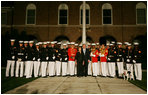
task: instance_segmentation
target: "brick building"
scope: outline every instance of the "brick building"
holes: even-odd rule
[[[10,31],[15,28],[18,32],[19,35],[24,30],[26,34],[32,37],[33,37],[39,41],[45,41],[50,40],[48,41],[57,40],[65,40],[81,42],[82,28],[82,23],[81,25],[82,19],[82,1],[51,1],[47,2],[47,1],[42,2],[38,1],[16,1],[10,4],[6,4],[9,2],[4,1],[6,2],[2,2],[2,6],[1,8],[2,12],[2,16],[1,35],[5,35],[6,31]],[[138,37],[141,37],[147,34],[147,2],[145,1],[91,1],[87,1],[86,4],[86,12],[87,40],[93,42],[97,42],[103,39],[113,40],[118,41],[124,42],[125,41],[132,41]]]

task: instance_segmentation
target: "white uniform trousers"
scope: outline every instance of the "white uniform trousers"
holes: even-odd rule
[[[54,76],[55,74],[55,62],[53,61],[49,61],[49,65],[48,63],[49,69],[49,76]]]
[[[15,76],[14,75],[14,69],[15,61],[11,60],[7,60],[6,75],[6,77],[9,77],[9,70],[11,66],[11,77]]]
[[[96,75],[101,75],[101,62],[99,60],[97,64],[98,68],[97,66],[98,70],[98,74]]]
[[[48,76],[49,74],[49,65],[48,67],[49,63],[49,60],[47,63],[46,75]]]
[[[31,64],[30,71],[30,75],[32,78],[33,66],[34,60]]]
[[[75,69],[74,74],[77,75],[77,65],[75,65]]]
[[[133,64],[127,63],[126,62],[127,70],[128,71],[132,72],[131,73],[131,78],[133,78],[134,77],[133,72]]]
[[[33,66],[31,65],[33,65],[33,61],[26,61],[26,78],[31,78],[32,77],[31,74],[32,76],[31,71]]]
[[[20,77],[24,77],[23,76],[24,62],[22,61],[16,61],[16,67],[15,76],[18,77],[19,77],[19,69],[20,71]]]
[[[115,62],[108,62],[109,75],[109,76],[114,77],[115,77],[116,73],[115,75]]]
[[[62,62],[62,76],[66,76],[67,72],[67,62]]]
[[[92,65],[91,60],[88,64],[88,75],[92,75]]]
[[[56,61],[56,74],[57,76],[61,75],[61,62],[60,61]]]
[[[142,72],[141,63],[135,63],[134,65],[135,75],[137,80],[142,80]]]
[[[75,61],[69,61],[68,65],[69,63],[69,71],[70,75],[74,75],[75,67]]]
[[[107,70],[106,65],[107,65],[106,62],[101,62],[102,75],[103,76],[107,76],[107,71],[106,68]]]
[[[42,72],[41,70],[42,75],[40,76],[45,77],[46,75],[47,63],[47,61],[42,61],[41,64],[41,68]]]
[[[26,61],[24,61],[24,76],[26,76],[26,72],[27,70],[26,65]]]
[[[69,68],[69,62],[68,60],[67,67],[67,75],[71,74],[70,73]]]
[[[106,76],[109,76],[109,69],[107,61],[106,64]]]
[[[118,74],[121,78],[124,71],[123,62],[117,62],[118,72]]]
[[[38,77],[39,70],[40,62],[41,61],[34,61],[33,65],[34,71],[34,77]]]
[[[98,72],[98,65],[97,67],[98,63],[97,62],[93,62],[95,63],[92,63],[93,75],[93,76],[97,76]]]

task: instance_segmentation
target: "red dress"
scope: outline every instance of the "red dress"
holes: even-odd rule
[[[97,49],[93,55],[95,55],[95,57],[92,56],[91,59],[92,57],[92,63],[94,63],[98,62],[98,59],[99,53]]]
[[[70,48],[68,50],[69,61],[75,61],[75,57],[77,52],[77,49],[73,48],[74,49]]]
[[[105,49],[104,57],[100,57],[100,62],[107,62],[108,49]]]

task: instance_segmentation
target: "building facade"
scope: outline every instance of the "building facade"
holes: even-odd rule
[[[13,2],[13,6],[11,7],[4,7],[6,6],[1,7],[2,13],[2,22],[1,31],[2,35],[5,35],[6,31],[10,31],[13,29],[17,29],[19,34],[23,31],[25,31],[27,35],[31,35],[39,41],[67,40],[72,41],[80,42],[82,38],[82,6],[83,2],[81,1],[46,1],[43,2],[39,1],[15,1],[17,2]],[[97,42],[103,39],[111,39],[117,41],[122,41],[120,42],[128,41],[132,42],[136,37],[141,36],[147,35],[147,2],[145,1],[87,1],[86,4],[86,27],[87,41],[93,42]]]

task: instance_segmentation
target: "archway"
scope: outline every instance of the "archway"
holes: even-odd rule
[[[87,36],[86,39],[86,41],[92,43],[93,41],[91,37]],[[80,36],[77,40],[76,42],[79,43],[83,42],[82,41],[82,36]]]
[[[112,36],[108,35],[104,36],[99,38],[99,43],[102,44],[106,44],[107,41],[112,42],[110,41],[115,41],[116,43],[116,39]]]
[[[65,36],[61,35],[63,36],[59,36],[55,38],[55,41],[59,41],[57,42],[62,41],[64,40],[69,41],[69,38]]]

